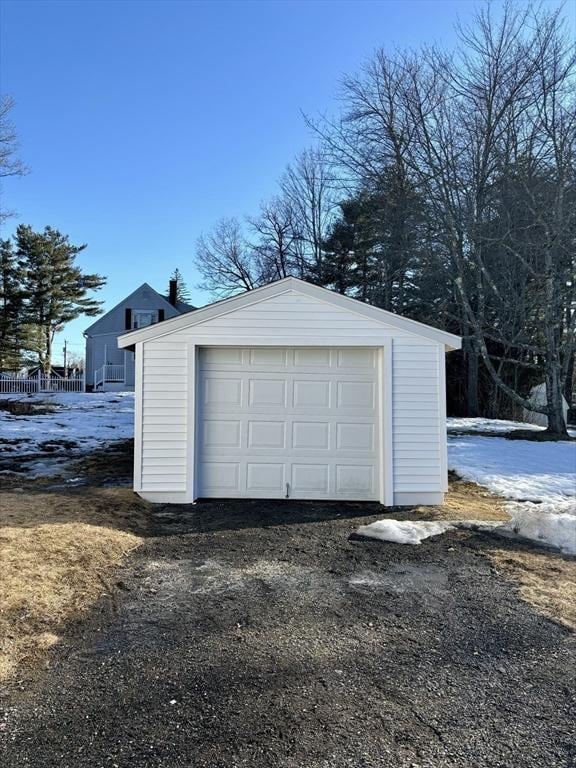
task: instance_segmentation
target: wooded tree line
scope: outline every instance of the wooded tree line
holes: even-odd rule
[[[224,218],[197,243],[196,262],[203,278],[202,287],[220,297],[289,275],[299,276],[358,299],[462,335],[463,351],[449,356],[449,407],[453,413],[508,417],[516,406],[548,413],[549,430],[563,435],[562,395],[572,398],[576,329],[576,117],[574,47],[560,14],[539,7],[521,8],[510,3],[497,18],[487,5],[469,28],[459,28],[459,46],[449,53],[434,47],[392,53],[380,49],[359,74],[343,81],[339,116],[307,121],[319,140],[316,147],[299,155],[282,176],[276,196],[243,222]],[[532,385],[545,381],[548,405],[539,407],[527,399]]]

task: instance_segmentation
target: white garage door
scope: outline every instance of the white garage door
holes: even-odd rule
[[[376,350],[364,348],[205,348],[199,353],[198,412],[196,442],[198,497],[296,498],[377,500],[379,496],[378,364]]]

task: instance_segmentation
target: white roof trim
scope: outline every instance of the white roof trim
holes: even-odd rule
[[[121,335],[118,339],[119,348],[130,347],[137,343],[164,336],[202,323],[217,317],[239,309],[291,291],[307,295],[313,298],[369,318],[381,323],[444,345],[450,350],[461,348],[461,337],[387,311],[292,277],[288,277],[274,282],[260,288],[214,303],[180,316],[169,319],[157,324]]]

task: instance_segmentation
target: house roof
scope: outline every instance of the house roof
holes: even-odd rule
[[[175,308],[180,314],[184,314],[192,311],[196,309],[196,307],[185,302],[180,301],[176,301]],[[162,297],[169,301],[169,296],[164,296]]]
[[[97,327],[104,318],[109,314],[113,312],[142,290],[147,289],[154,293],[160,301],[164,302],[165,306],[174,309],[182,315],[195,309],[195,307],[184,302],[177,302],[175,306],[171,305],[167,297],[159,293],[151,286],[146,282],[144,282],[131,293],[106,312],[98,317],[98,319],[82,332],[87,335]]]
[[[375,320],[381,323],[445,345],[448,350],[458,349],[462,346],[460,337],[433,327],[367,304],[293,277],[289,277],[271,283],[259,288],[208,305],[189,314],[179,316],[145,328],[129,332],[118,337],[118,343],[121,348],[131,347],[137,343],[168,335],[182,329],[196,325],[219,316],[290,291],[297,292]]]

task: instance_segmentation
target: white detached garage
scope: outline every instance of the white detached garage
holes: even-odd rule
[[[447,487],[444,352],[461,347],[458,337],[293,278],[286,279],[120,337],[118,346],[136,350],[134,489],[144,498],[156,502],[192,502],[198,498],[271,498],[375,500],[387,505],[440,503]]]

